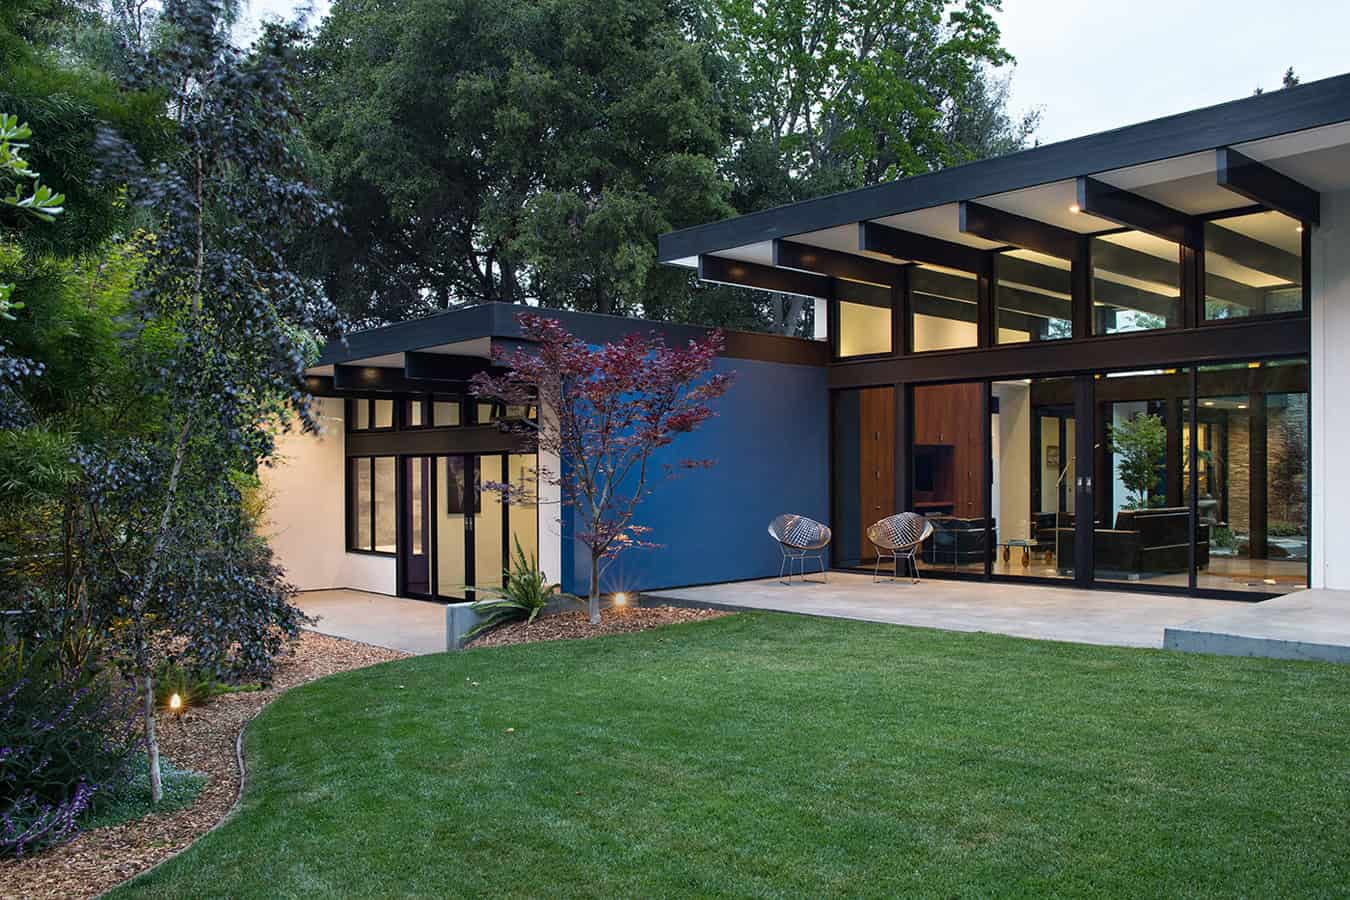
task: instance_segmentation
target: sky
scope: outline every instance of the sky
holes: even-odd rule
[[[1345,0],[1004,0],[1000,21],[1005,46],[1017,60],[1013,73],[1010,109],[1016,113],[1039,107],[1042,117],[1037,136],[1041,144],[1080,136],[1247,96],[1257,88],[1278,89],[1284,72],[1291,64],[1304,82],[1350,72],[1350,3]],[[296,0],[250,0],[249,22],[266,15],[287,15],[298,5]],[[312,0],[317,14],[326,12],[330,0]]]

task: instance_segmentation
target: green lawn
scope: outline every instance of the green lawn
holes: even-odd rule
[[[190,851],[113,896],[202,897],[473,895],[545,896],[800,895],[1344,896],[1350,881],[1350,667],[1090,647],[769,614],[745,614],[642,634],[416,658],[325,679],[276,700],[248,730],[249,785],[240,813]]]

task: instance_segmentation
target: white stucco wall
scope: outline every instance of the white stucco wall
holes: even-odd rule
[[[1350,443],[1350,190],[1322,194],[1322,224],[1313,230],[1312,247],[1310,398],[1311,414],[1311,586],[1350,590],[1350,457],[1346,456]]]
[[[998,537],[1000,541],[1032,538],[1033,532],[1030,517],[1031,503],[1029,471],[1031,462],[1030,451],[1030,385],[1017,382],[1000,382],[993,385],[994,395],[999,398],[999,411],[992,436],[996,443],[994,450],[994,481],[991,505],[997,512]]]
[[[343,403],[340,399],[320,398],[316,400],[323,429],[320,435],[304,434],[296,430],[279,436],[277,460],[261,474],[268,501],[264,531],[289,582],[301,590],[348,588],[390,594],[396,591],[396,566],[394,558],[346,552],[345,524]]]

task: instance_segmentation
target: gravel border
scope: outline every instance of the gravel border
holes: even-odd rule
[[[176,855],[218,824],[237,806],[243,779],[241,735],[245,726],[267,704],[289,688],[329,675],[409,656],[401,652],[306,631],[278,663],[272,686],[264,691],[223,695],[175,720],[162,715],[158,728],[162,752],[179,767],[205,773],[209,779],[196,799],[184,809],[82,833],[72,841],[23,860],[0,862],[0,898],[63,898],[94,897]]]

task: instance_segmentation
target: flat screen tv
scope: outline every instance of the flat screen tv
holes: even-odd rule
[[[914,454],[914,475],[913,490],[917,493],[931,493],[935,488],[934,484],[936,463],[935,450],[915,447]]]

